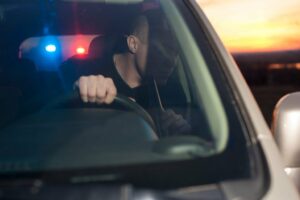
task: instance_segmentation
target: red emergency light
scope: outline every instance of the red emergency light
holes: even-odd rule
[[[76,49],[76,53],[79,54],[85,54],[86,52],[85,48],[81,47],[79,47]]]

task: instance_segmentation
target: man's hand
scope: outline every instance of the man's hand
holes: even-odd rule
[[[82,76],[75,82],[75,86],[78,87],[81,98],[83,102],[87,103],[88,102],[93,103],[104,104],[102,103],[108,104],[112,103],[117,93],[117,91],[113,81],[111,78],[107,78],[101,75],[93,75],[89,76]]]
[[[169,109],[170,110],[162,111],[161,116],[161,124],[163,131],[169,134],[169,135],[173,135],[189,133],[191,131],[191,127],[189,123],[180,115],[176,114],[174,111]]]

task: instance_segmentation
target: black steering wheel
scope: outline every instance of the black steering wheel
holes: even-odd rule
[[[154,131],[156,131],[156,127],[151,116],[148,113],[148,112],[137,103],[131,99],[126,96],[119,94],[117,94],[113,102],[114,103],[122,106],[129,110],[133,111],[134,112],[143,118],[151,127]],[[58,105],[63,104],[68,102],[81,100],[80,99],[79,93],[76,91],[72,91],[60,97],[46,106],[45,109],[52,108]],[[89,107],[99,107],[108,106],[110,105],[91,103],[89,103]]]
[[[133,111],[139,115],[142,116],[145,121],[149,123],[153,130],[156,130],[155,124],[152,119],[152,118],[146,110],[137,103],[131,99],[126,96],[119,94],[117,94],[114,100],[114,102],[123,106],[128,109]]]

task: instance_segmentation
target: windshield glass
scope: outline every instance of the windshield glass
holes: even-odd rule
[[[249,172],[246,139],[233,96],[217,60],[201,27],[183,2],[150,0],[146,1],[58,1],[32,1],[23,2],[7,1],[0,3],[0,93],[0,173],[3,177],[38,173],[45,175],[55,172],[67,172],[74,180],[72,173],[79,172],[83,173],[90,170],[102,170],[100,174],[109,174],[111,180],[125,179],[142,181],[154,184],[171,185],[180,185],[202,183],[210,183],[215,181],[247,176]],[[128,167],[136,167],[141,171],[145,170],[143,178],[127,173]],[[166,174],[157,173],[162,169],[169,170]],[[75,180],[80,182],[80,177],[76,176]],[[183,174],[190,178],[182,179]],[[167,176],[173,179],[163,179]],[[172,181],[175,176],[176,184]],[[225,161],[227,166],[222,166]]]

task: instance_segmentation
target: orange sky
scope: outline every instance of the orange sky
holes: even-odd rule
[[[230,51],[235,52],[271,51],[276,50],[300,49],[300,0],[197,0],[215,28],[221,38]]]

